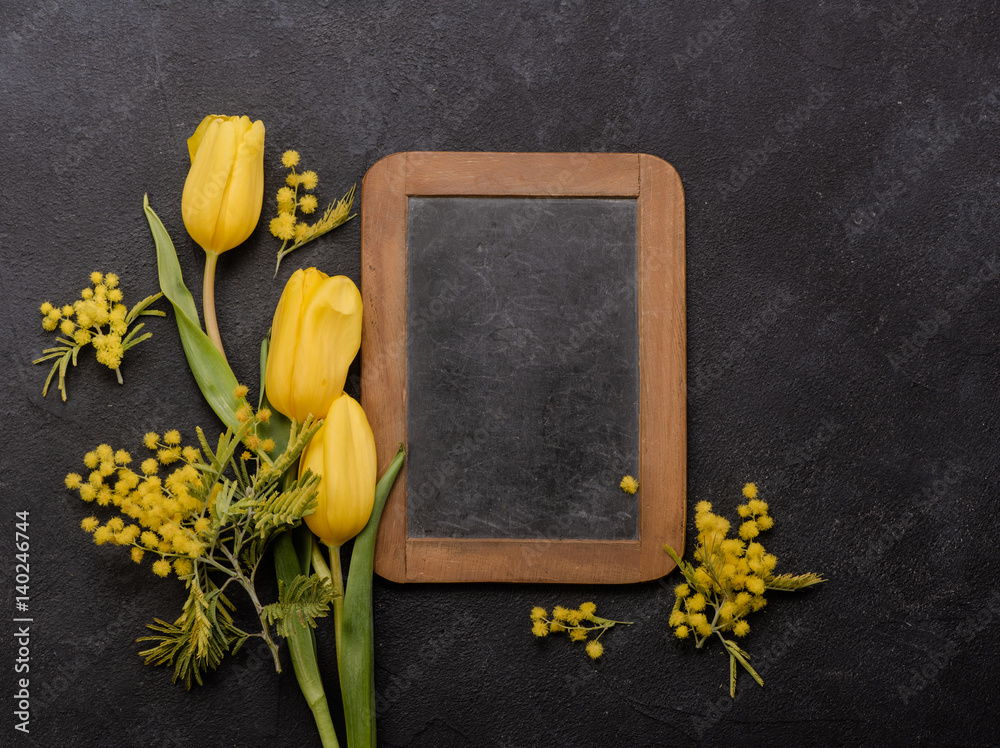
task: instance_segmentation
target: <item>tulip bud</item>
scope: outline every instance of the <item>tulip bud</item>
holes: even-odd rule
[[[314,268],[293,272],[283,291],[273,319],[265,378],[266,393],[271,405],[281,413],[302,423],[307,416],[322,417],[342,393],[350,365],[360,348],[362,316],[362,298],[355,284],[345,276],[331,277]]]
[[[308,469],[321,477],[318,492],[318,506],[314,513],[306,516],[305,521],[312,532],[327,545],[339,547],[359,533],[367,524],[374,504],[376,481],[376,451],[374,437],[366,416],[360,404],[347,394],[341,394],[332,404],[321,427],[314,435],[302,455],[300,466],[300,476]]]
[[[187,141],[192,165],[183,189],[182,212],[185,227],[194,240],[207,252],[216,254],[232,249],[247,239],[256,226],[262,209],[263,187],[263,152],[265,129],[261,121],[251,122],[249,118],[208,115]]]

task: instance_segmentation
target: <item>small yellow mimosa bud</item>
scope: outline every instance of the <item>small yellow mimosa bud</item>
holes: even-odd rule
[[[354,537],[365,527],[371,514],[374,502],[376,482],[376,450],[373,434],[365,414],[359,403],[347,394],[341,394],[332,404],[321,427],[314,435],[303,453],[300,465],[300,476],[308,469],[321,477],[318,493],[318,506],[314,513],[305,517],[306,524],[315,535],[326,544],[338,547]]]
[[[252,122],[248,117],[208,115],[187,141],[192,165],[183,189],[182,212],[185,227],[194,240],[207,252],[217,254],[236,247],[247,239],[256,226],[262,209],[263,189],[263,157],[265,129],[261,121]]]
[[[288,417],[302,423],[310,413],[316,418],[323,417],[343,391],[349,367],[360,349],[362,317],[362,298],[355,284],[345,276],[331,277],[314,268],[296,270],[287,282],[274,315],[265,377],[267,397],[274,408]]]

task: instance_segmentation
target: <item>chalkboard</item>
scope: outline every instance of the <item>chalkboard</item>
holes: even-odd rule
[[[639,390],[636,210],[635,199],[410,197],[408,201],[407,432],[407,520],[409,537],[638,538],[637,499],[617,487],[623,473],[638,473]]]
[[[683,198],[677,173],[659,158],[632,154],[504,154],[404,153],[385,158],[370,169],[363,184],[362,291],[366,306],[362,352],[362,401],[375,431],[381,465],[386,463],[401,440],[407,445],[407,465],[389,500],[379,537],[376,571],[394,581],[514,581],[625,582],[661,577],[674,566],[661,544],[682,547],[686,493],[683,220]],[[629,495],[618,486],[626,473],[639,478],[639,492]]]

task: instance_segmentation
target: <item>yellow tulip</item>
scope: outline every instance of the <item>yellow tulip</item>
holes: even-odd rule
[[[182,194],[182,214],[185,227],[194,240],[207,252],[203,284],[203,304],[206,332],[220,352],[224,352],[215,312],[214,293],[215,270],[219,254],[235,247],[245,241],[256,227],[262,209],[263,189],[263,153],[265,129],[261,121],[251,122],[249,118],[207,115],[187,142],[192,164]]]
[[[317,418],[323,417],[343,391],[350,364],[356,356],[361,344],[362,298],[355,284],[345,276],[329,276],[314,268],[293,272],[283,291],[273,319],[265,379],[268,400],[275,409],[300,423],[310,414]]]
[[[191,236],[206,252],[218,254],[233,248],[245,241],[257,225],[262,208],[263,190],[263,153],[265,129],[261,121],[252,122],[247,116],[237,117],[208,115],[188,140],[191,168],[184,186],[182,201],[182,213],[185,226]]]
[[[300,476],[308,469],[321,477],[318,493],[318,506],[314,513],[306,516],[305,521],[312,532],[326,544],[338,548],[359,533],[367,524],[374,504],[376,481],[376,451],[373,433],[363,410],[359,403],[347,394],[341,394],[332,404],[320,429],[315,433],[303,454],[300,464]]]

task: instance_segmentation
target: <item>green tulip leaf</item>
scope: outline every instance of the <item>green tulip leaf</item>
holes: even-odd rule
[[[377,485],[373,509],[366,527],[355,537],[344,600],[344,613],[339,669],[349,747],[354,748],[372,748],[376,746],[374,663],[374,646],[372,596],[374,555],[379,524],[388,496],[405,459],[405,449],[402,444]]]
[[[184,283],[182,273],[173,243],[163,224],[151,207],[147,195],[144,199],[144,209],[156,246],[160,288],[173,307],[181,340],[190,368],[205,399],[223,423],[228,427],[239,429],[241,425],[235,414],[240,404],[234,394],[238,382],[223,354],[216,347],[201,327],[196,306],[192,295]]]

